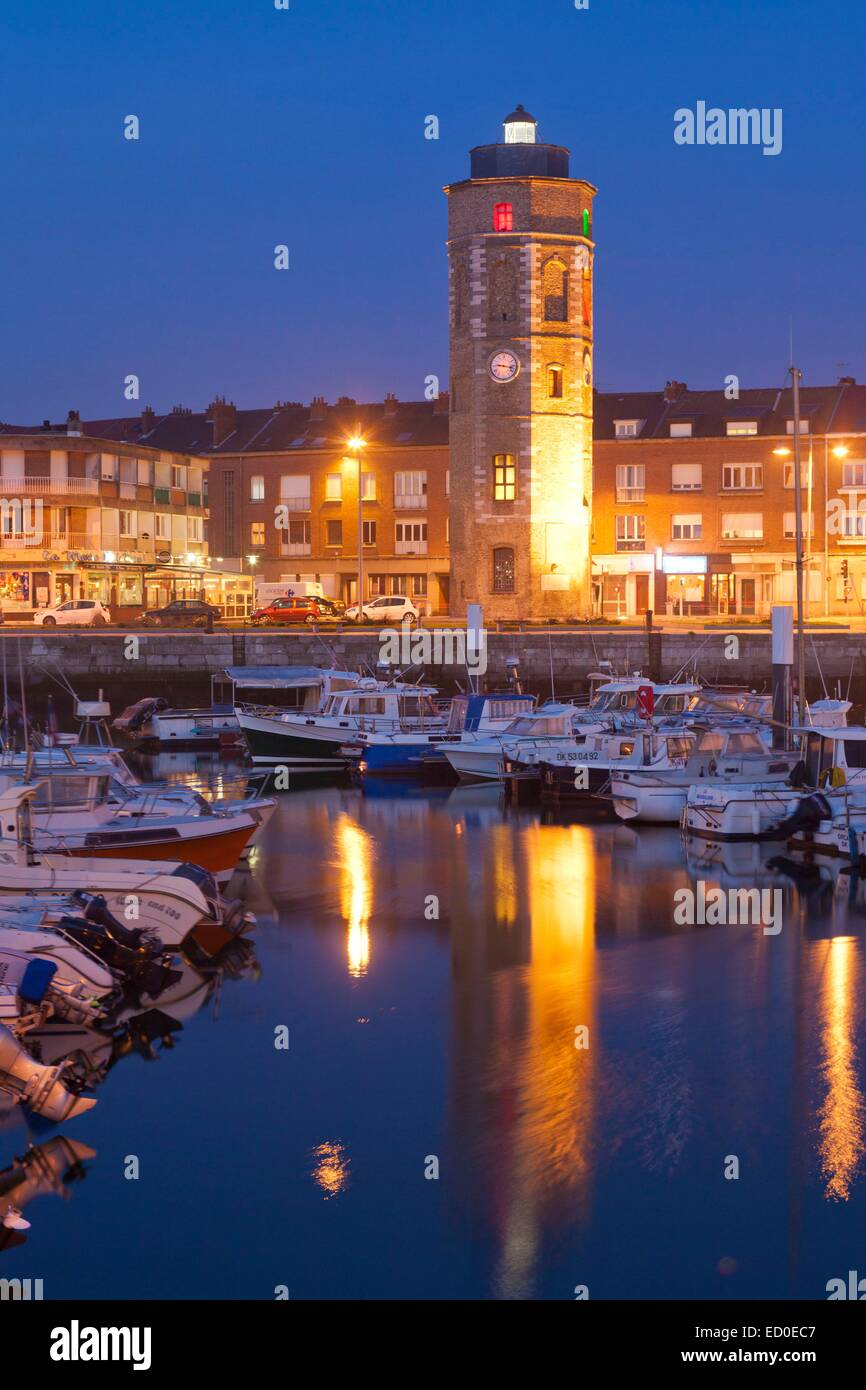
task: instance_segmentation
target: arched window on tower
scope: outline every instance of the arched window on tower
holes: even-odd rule
[[[584,326],[591,324],[592,302],[591,273],[588,267],[585,267],[582,274],[582,313]]]
[[[547,369],[547,394],[549,399],[561,399],[563,395],[563,367],[558,364],[550,364]]]
[[[510,547],[498,547],[493,549],[493,593],[513,593],[515,589],[515,577],[514,550]]]
[[[590,235],[590,217],[588,209],[584,209],[582,215],[583,235],[588,238]]]
[[[551,257],[542,267],[542,292],[543,316],[545,320],[563,322],[568,320],[568,273],[564,262],[557,257]]]
[[[513,206],[509,203],[499,203],[494,205],[493,218],[493,230],[497,232],[511,232],[513,229]]]

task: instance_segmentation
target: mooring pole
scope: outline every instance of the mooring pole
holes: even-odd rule
[[[793,663],[793,613],[790,606],[772,606],[772,717],[774,722],[772,739],[774,748],[781,749],[789,747],[788,728],[791,722],[791,675]]]

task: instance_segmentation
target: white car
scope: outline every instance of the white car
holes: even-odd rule
[[[99,600],[72,600],[36,611],[34,615],[34,624],[48,627],[63,625],[86,626],[100,626],[108,624],[111,620],[109,611]]]
[[[408,597],[395,595],[383,596],[364,604],[364,618],[375,622],[392,623],[400,623],[405,619],[411,623],[419,620],[419,611]],[[345,618],[349,620],[357,620],[358,606],[354,605],[346,609]]]

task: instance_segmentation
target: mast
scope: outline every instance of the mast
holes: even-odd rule
[[[798,723],[802,727],[805,722],[805,656],[804,633],[804,575],[802,521],[801,450],[800,427],[799,386],[802,373],[792,362],[790,369],[793,393],[795,512],[797,616]]]

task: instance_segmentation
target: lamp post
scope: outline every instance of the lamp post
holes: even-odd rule
[[[362,512],[362,452],[366,442],[356,430],[356,434],[348,441],[349,454],[356,459],[357,465],[358,526],[358,559],[357,582],[357,620],[359,624],[363,622],[363,535]]]

